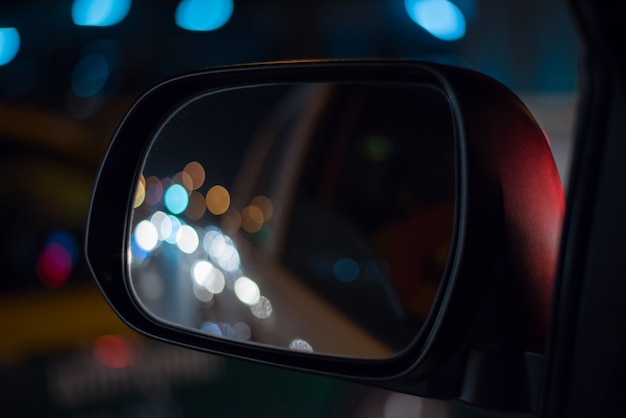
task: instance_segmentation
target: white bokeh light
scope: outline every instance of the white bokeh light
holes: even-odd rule
[[[271,302],[265,296],[261,296],[258,302],[251,306],[251,313],[256,317],[260,319],[265,319],[269,318],[272,314],[273,310]]]
[[[254,305],[258,303],[261,297],[260,290],[257,284],[251,279],[245,276],[241,276],[235,281],[234,286],[234,290],[236,295],[240,301],[248,305]]]
[[[193,290],[194,295],[199,301],[207,303],[211,301],[214,297],[214,294],[208,290],[203,286],[200,286],[194,283]]]
[[[171,222],[168,217],[168,215],[161,211],[156,211],[158,212],[154,212],[150,218],[151,222],[155,225],[159,234],[159,240],[164,241],[171,232],[172,227]]]
[[[225,235],[216,229],[210,229],[205,235],[203,239],[203,247],[212,260],[223,269],[230,272],[235,271],[240,268],[240,257],[235,245],[231,238]]]
[[[187,254],[191,254],[197,250],[199,243],[199,238],[194,228],[188,225],[184,225],[177,231],[176,238],[176,243],[179,249],[183,252]]]
[[[160,230],[160,234],[163,236],[165,241],[171,244],[176,244],[177,240],[178,232],[182,226],[181,221],[177,217],[172,215],[168,215],[166,220],[162,222]]]
[[[207,260],[197,260],[193,265],[191,270],[192,278],[194,279],[195,283],[205,288],[213,294],[218,294],[222,292],[225,286],[225,279],[223,273]]]
[[[291,350],[305,352],[312,352],[314,351],[311,345],[306,341],[302,339],[295,339],[290,342],[289,347]]]
[[[156,227],[150,220],[144,220],[139,222],[135,228],[135,240],[138,246],[143,250],[148,252],[153,250],[157,246],[158,242],[158,232]]]

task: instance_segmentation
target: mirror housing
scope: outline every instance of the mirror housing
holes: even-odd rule
[[[545,135],[521,101],[503,85],[483,75],[467,70],[437,64],[405,61],[312,61],[244,65],[195,71],[161,83],[140,97],[125,117],[111,141],[96,182],[87,229],[86,253],[90,268],[109,304],[128,325],[145,335],[185,347],[338,378],[427,397],[446,399],[455,398],[487,408],[516,411],[533,411],[536,399],[564,206],[561,182]],[[154,136],[169,116],[184,103],[199,94],[253,86],[286,83],[326,83],[417,83],[431,86],[443,92],[451,107],[454,138],[456,183],[453,233],[448,263],[428,316],[407,348],[387,359],[366,359],[291,351],[199,333],[155,318],[142,307],[130,283],[129,234],[137,181]]]

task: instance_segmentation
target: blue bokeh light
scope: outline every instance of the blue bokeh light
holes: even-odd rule
[[[181,184],[175,184],[170,186],[165,193],[164,198],[165,205],[172,214],[177,215],[185,211],[188,205],[189,201],[189,196],[187,191]]]
[[[76,25],[87,26],[111,26],[116,24],[125,18],[129,11],[131,4],[131,0],[75,0],[72,7],[72,19]]]
[[[50,235],[46,242],[42,252],[38,255],[36,266],[36,271],[40,281],[46,286],[52,288],[58,287],[65,283],[71,274],[78,258],[78,245],[72,235],[62,230],[57,230]]]
[[[101,55],[86,55],[75,67],[72,74],[72,88],[76,96],[83,98],[94,96],[103,89],[109,77],[110,71],[109,63],[105,57]]]
[[[0,28],[0,66],[7,64],[12,61],[17,54],[19,50],[20,46],[20,37],[19,33],[17,29],[12,27],[6,28]]]
[[[53,243],[58,243],[67,249],[68,253],[71,255],[72,263],[76,263],[78,259],[79,253],[79,248],[76,239],[69,233],[63,230],[57,230],[49,235],[46,245]]]
[[[458,7],[448,0],[405,0],[405,7],[408,14],[412,20],[438,39],[449,41],[457,40],[461,38],[465,35],[466,27],[466,21],[464,15]]]
[[[348,282],[352,282],[357,279],[360,273],[360,268],[358,263],[354,260],[350,258],[343,258],[336,261],[333,267],[333,272],[337,280],[348,283]]]
[[[234,5],[233,0],[182,0],[177,7],[175,16],[176,24],[183,29],[194,31],[211,31],[219,28],[226,24],[231,17],[234,9]]]

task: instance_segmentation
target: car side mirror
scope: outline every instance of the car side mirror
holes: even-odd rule
[[[108,303],[128,325],[147,335],[187,347],[340,378],[429,397],[456,398],[487,408],[532,411],[536,397],[564,204],[560,179],[544,134],[520,100],[501,84],[475,72],[441,65],[404,61],[312,61],[235,66],[194,72],[168,80],[145,93],[129,111],[112,140],[100,170],[92,200],[86,247],[88,262]]]

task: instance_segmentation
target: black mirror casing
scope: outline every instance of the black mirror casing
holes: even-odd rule
[[[546,330],[564,205],[562,186],[545,135],[520,100],[504,86],[487,77],[468,70],[428,63],[372,60],[368,61],[312,61],[245,65],[197,71],[168,80],[147,92],[135,103],[122,122],[109,146],[95,186],[87,230],[86,252],[89,264],[106,299],[119,316],[134,329],[146,335],[182,346],[307,372],[313,372],[418,395],[445,399],[456,398],[482,406],[505,410],[533,410],[539,383],[538,375]],[[429,316],[410,346],[394,357],[382,360],[366,360],[282,350],[212,337],[169,325],[147,314],[135,298],[129,284],[128,237],[136,183],[143,160],[157,128],[185,100],[200,93],[243,86],[278,83],[328,82],[361,82],[427,83],[443,91],[449,100],[454,122],[456,157],[456,191],[454,234],[447,267]]]

